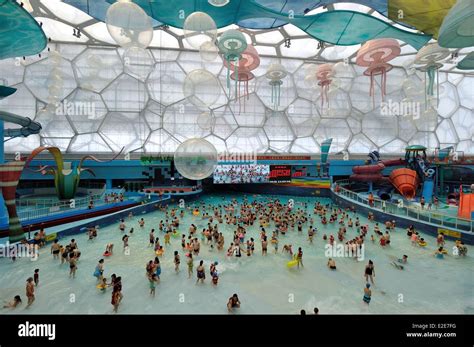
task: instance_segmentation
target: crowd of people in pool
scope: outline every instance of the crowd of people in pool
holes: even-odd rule
[[[319,230],[314,226],[318,217],[322,225],[333,224],[338,226],[336,235],[323,233],[322,240],[333,246],[337,239],[344,244],[345,250],[352,251],[362,248],[370,230],[370,224],[363,224],[350,208],[345,210],[331,204],[324,205],[317,201],[312,208],[312,213],[308,212],[308,203],[303,201],[299,207],[272,198],[248,200],[246,196],[240,204],[235,198],[230,201],[223,200],[221,204],[207,204],[203,202],[188,210],[166,205],[160,207],[165,217],[156,227],[160,233],[164,234],[164,246],[171,246],[170,237],[180,239],[182,250],[185,256],[188,278],[192,277],[194,269],[194,262],[198,259],[202,244],[225,254],[230,257],[254,256],[256,240],[252,237],[248,238],[246,233],[254,227],[258,227],[260,232],[261,255],[266,257],[270,243],[274,253],[280,252],[287,254],[297,268],[303,267],[303,250],[300,246],[294,255],[291,243],[280,246],[280,241],[285,234],[294,232],[303,235],[303,229],[307,227],[307,240],[311,244]],[[164,247],[160,243],[160,237],[155,235],[155,229],[151,228],[149,235],[149,247],[153,249],[156,256],[145,264],[145,275],[149,284],[150,296],[155,297],[156,287],[160,282],[161,268],[160,258],[164,256]],[[104,258],[100,258],[93,274],[97,279],[96,289],[106,293],[107,288],[112,288],[111,301],[113,312],[117,312],[123,299],[121,275],[111,274],[109,282],[104,276]],[[81,254],[75,238],[63,247],[56,238],[51,245],[51,253],[54,260],[69,264],[69,278],[75,278]],[[368,219],[373,225],[370,240],[375,243],[377,237],[382,248],[390,245],[390,233],[394,231],[396,226],[395,221],[385,221],[385,233],[374,219],[373,214],[369,213]],[[362,298],[363,302],[370,304],[372,294],[370,287],[374,284],[375,272],[374,262],[370,259],[364,269],[365,285]],[[197,226],[192,223],[189,227],[187,235],[178,231],[186,212],[191,213],[196,218],[207,222],[207,226],[201,229],[199,241]],[[26,292],[29,307],[35,301],[35,288],[39,283],[39,269],[35,269],[34,276],[27,279]],[[129,249],[128,239],[135,232],[133,227],[126,233],[126,220],[122,219],[119,224],[124,253]],[[411,225],[407,230],[407,235],[413,246],[425,247],[427,243]],[[444,236],[441,232],[436,239],[437,245],[435,257],[441,259],[448,253],[446,249]],[[219,282],[218,261],[212,261],[209,267],[209,273],[212,285],[217,286]],[[206,279],[206,270],[203,260],[199,260],[196,270],[196,284],[204,283]],[[219,225],[224,223],[234,227],[227,250],[224,250],[226,236],[219,229]],[[31,243],[36,248],[45,246],[46,233],[42,228],[34,237]],[[228,299],[227,308],[231,312],[240,307],[241,303],[236,293]],[[408,262],[408,256],[404,255],[391,263],[396,269],[403,270]],[[459,256],[466,256],[467,248],[462,241],[456,241],[454,248]],[[178,251],[173,251],[174,271],[180,273],[181,256]],[[98,237],[99,226],[92,226],[86,230],[90,241]],[[20,295],[16,295],[13,300],[5,304],[4,308],[16,308],[22,301]],[[105,258],[112,256],[114,251],[114,244],[108,243],[103,254]],[[327,265],[330,270],[337,270],[335,259],[329,258]],[[138,218],[139,229],[146,229],[146,222],[144,218]],[[352,238],[347,237],[347,229],[356,230],[356,236]],[[136,218],[130,213],[129,220]],[[13,262],[17,257],[12,257]]]

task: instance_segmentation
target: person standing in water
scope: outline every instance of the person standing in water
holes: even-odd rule
[[[193,260],[192,253],[188,253],[187,266],[188,264],[188,278],[191,278],[193,270]]]
[[[156,284],[158,281],[157,277],[155,273],[152,273],[149,277],[150,295],[154,297],[155,295],[156,288]]]
[[[364,287],[364,292],[363,301],[368,304],[370,303],[371,299],[371,294],[370,285],[371,284],[367,283],[365,289]]]
[[[104,259],[100,259],[96,267],[93,275],[99,280],[97,281],[102,281],[103,279],[103,274],[104,268],[103,270],[104,263]]]
[[[178,251],[176,251],[174,252],[174,256],[175,272],[177,273],[179,272],[180,258],[179,253],[178,255]]]
[[[197,268],[197,280],[196,285],[200,280],[202,284],[203,282],[204,284],[205,276],[205,270],[203,264],[203,260],[201,260],[198,267]]]
[[[26,295],[28,299],[27,305],[26,308],[27,308],[35,301],[34,288],[34,284],[32,276],[27,279],[26,288]]]
[[[75,274],[77,269],[77,260],[73,252],[71,252],[69,256],[69,264],[70,270],[69,277],[75,278]]]
[[[374,284],[374,280],[373,279],[375,276],[375,271],[373,262],[370,259],[369,261],[365,268],[365,279],[368,284],[369,280],[370,277],[370,281]]]
[[[303,256],[303,252],[301,246],[300,248],[299,246],[298,251],[296,258],[297,262],[297,266],[299,269],[300,265],[303,267],[304,267],[302,260]]]
[[[53,254],[53,259],[57,259],[59,258],[60,248],[61,247],[58,242],[58,239],[55,239],[52,246],[51,247],[51,254]]]

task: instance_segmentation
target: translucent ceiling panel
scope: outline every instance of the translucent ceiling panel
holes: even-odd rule
[[[183,85],[186,75],[180,66],[175,62],[158,62],[148,79],[147,86],[151,96],[154,100],[159,102],[164,105],[170,105],[184,99],[183,89]]]
[[[318,124],[320,119],[318,113],[311,102],[305,99],[299,98],[290,105],[286,111],[287,117],[293,129],[293,131],[296,137],[303,137],[312,136]]]
[[[115,80],[102,92],[102,96],[109,110],[114,111],[138,112],[145,108],[148,99],[148,95],[144,83],[128,75],[124,74]]]
[[[80,134],[83,133],[96,132],[99,128],[107,112],[107,109],[100,94],[81,89],[78,89],[63,102],[64,110],[72,124],[73,128]]]
[[[57,63],[50,58],[48,58],[27,66],[25,74],[25,84],[37,98],[48,103],[52,88],[57,92],[56,99],[62,99],[71,93],[77,86],[74,73],[70,62],[62,57]]]
[[[316,142],[313,137],[305,137],[301,138],[297,138],[294,142],[291,148],[291,153],[318,153],[320,152],[320,148],[318,144]]]
[[[228,150],[232,152],[252,153],[253,152],[264,152],[268,147],[268,140],[262,128],[238,128],[226,141]]]
[[[151,130],[156,130],[162,127],[162,115],[164,111],[164,107],[160,104],[153,101],[149,102],[147,107],[143,112],[145,119]]]
[[[100,133],[104,138],[108,145],[116,152],[120,151],[124,147],[125,153],[142,148],[150,132],[147,124],[138,113],[132,112],[110,112],[106,117],[100,129]]]
[[[95,133],[93,134],[84,134],[75,136],[71,142],[69,149],[69,152],[88,153],[98,153],[111,152],[110,148],[99,134]]]
[[[179,145],[179,141],[177,140],[164,130],[156,130],[151,133],[149,138],[145,145],[145,149],[147,153],[173,153]]]
[[[366,114],[362,121],[362,132],[376,145],[380,147],[395,139],[398,134],[398,120],[396,116],[380,116],[379,109],[375,109],[372,113]]]
[[[325,140],[329,138],[334,138],[331,146],[331,152],[338,152],[344,150],[348,144],[351,138],[352,134],[350,129],[346,121],[342,119],[321,119],[321,120],[314,134],[314,137],[319,144],[320,144]]]
[[[49,146],[58,147],[63,153],[67,151],[68,148],[71,141],[71,139],[69,138],[54,138],[50,137],[52,138],[41,138],[41,145],[44,146]]]
[[[212,131],[214,135],[224,139],[231,135],[234,130],[237,129],[237,123],[234,116],[232,112],[228,106],[224,107],[218,108],[212,111],[215,117],[215,121],[213,131]]]
[[[163,128],[175,137],[182,142],[189,138],[209,136],[211,129],[207,128],[198,122],[199,117],[203,114],[209,114],[210,111],[202,111],[189,102],[184,102],[167,107],[163,115]]]
[[[474,136],[474,112],[471,108],[470,110],[466,108],[462,107],[455,112],[451,118],[452,121],[460,140],[471,140]],[[473,151],[474,153],[474,148]]]
[[[253,93],[249,95],[248,100],[246,97],[242,97],[240,102],[245,104],[242,108],[238,103],[230,101],[229,105],[239,126],[254,127],[260,127],[264,124],[265,118],[265,107],[258,97]]]
[[[12,58],[1,60],[0,65],[0,85],[12,86],[19,83],[23,82],[23,76],[25,68],[22,63],[22,58],[21,57],[17,58]]]
[[[79,85],[83,88],[98,92],[102,91],[107,86],[123,72],[123,65],[121,60],[115,49],[103,49],[89,48],[76,59],[73,64],[76,72]]]

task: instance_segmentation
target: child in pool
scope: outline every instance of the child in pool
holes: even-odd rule
[[[365,289],[364,287],[364,292],[363,301],[368,304],[369,304],[371,300],[371,294],[370,285],[371,284],[367,283]]]
[[[155,273],[154,273],[149,276],[149,277],[150,295],[154,297],[155,295],[156,285],[157,281],[157,277]]]
[[[188,253],[187,255],[188,259],[187,258],[188,274],[188,278],[191,278],[193,271],[193,260],[192,253]]]
[[[18,295],[16,295],[13,300],[14,301],[8,302],[2,307],[5,308],[10,308],[14,309],[15,308],[22,303],[21,297]]]
[[[97,284],[97,288],[102,292],[105,293],[106,289],[108,285],[107,286],[107,282],[106,278],[103,278],[101,283],[98,286]]]
[[[34,272],[34,278],[33,276],[34,280],[35,286],[38,286],[39,282],[39,269],[35,269]]]

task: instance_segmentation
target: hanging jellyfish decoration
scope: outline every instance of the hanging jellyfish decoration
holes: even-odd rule
[[[400,55],[401,50],[398,41],[394,39],[374,39],[366,42],[358,51],[356,59],[356,63],[358,66],[367,67],[363,74],[370,77],[370,89],[369,94],[372,98],[374,108],[375,106],[375,77],[379,75],[381,76],[381,91],[382,99],[383,101],[386,94],[386,74],[394,67],[387,62]]]
[[[248,45],[244,52],[241,55],[237,68],[232,61],[229,66],[225,60],[224,64],[228,69],[233,71],[229,78],[238,83],[238,92],[236,96],[236,100],[239,99],[239,113],[241,108],[241,97],[244,96],[244,113],[245,111],[245,97],[249,100],[249,81],[253,80],[255,77],[252,71],[256,69],[260,64],[260,59],[258,53],[253,45]],[[241,87],[242,83],[244,88],[243,93],[241,93]]]
[[[220,52],[223,56],[225,64],[228,68],[226,82],[227,80],[227,88],[229,92],[229,97],[231,91],[230,76],[231,66],[235,66],[233,70],[236,76],[239,76],[239,61],[243,52],[247,49],[247,43],[244,35],[239,31],[234,29],[230,29],[223,33],[220,38],[218,42],[218,47]],[[235,79],[235,94],[237,98],[238,92],[238,79]]]
[[[328,91],[332,81],[331,76],[332,78],[333,72],[333,64],[323,64],[319,66],[316,71],[316,77],[318,81],[318,84],[321,88],[321,110],[322,112],[325,102],[329,109],[329,104]]]
[[[431,44],[427,45],[420,49],[415,57],[414,65],[421,65],[416,68],[425,73],[425,106],[428,97],[435,97],[434,84],[436,79],[436,84],[437,86],[436,95],[437,105],[439,101],[439,79],[438,70],[444,65],[439,62],[445,59],[450,56],[451,53],[448,49],[441,47],[436,43]]]
[[[273,105],[274,110],[277,110],[280,105],[280,99],[281,95],[280,90],[283,83],[283,79],[287,76],[287,72],[285,68],[281,64],[277,63],[272,63],[269,67],[265,75],[266,78],[270,80],[269,84],[271,87],[271,101]]]

